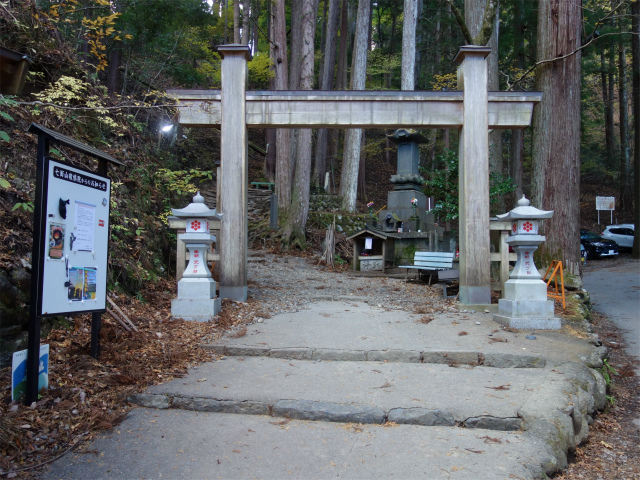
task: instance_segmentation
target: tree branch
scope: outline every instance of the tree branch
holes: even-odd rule
[[[450,6],[452,11],[459,26],[467,44],[472,46],[474,41],[473,39],[460,10],[456,7],[452,0],[445,0]]]
[[[555,58],[542,60],[534,63],[530,68],[526,70],[524,74],[517,80],[513,84],[508,90],[509,91],[513,90],[516,86],[524,80],[536,67],[544,64],[553,62],[565,59],[574,55],[584,49],[597,39],[593,38],[573,51],[565,55],[560,56]],[[634,34],[633,32],[616,32],[614,33],[603,34],[596,38],[600,38],[607,36],[615,35]]]
[[[172,104],[150,105],[146,106],[134,105],[126,105],[107,107],[72,107],[54,104],[55,103],[46,103],[39,101],[35,101],[31,102],[15,102],[14,105],[28,106],[51,107],[66,110],[86,111],[109,110],[130,109],[134,108],[138,109],[153,108],[167,108],[178,107],[180,104]]]

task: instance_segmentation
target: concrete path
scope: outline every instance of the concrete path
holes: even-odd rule
[[[583,279],[585,289],[589,291],[593,305],[595,310],[605,315],[623,331],[626,344],[626,349],[629,354],[640,360],[640,260],[625,257],[611,264],[604,260],[590,260],[589,269],[585,268]]]
[[[506,332],[485,311],[415,315],[354,301],[338,302],[319,301],[299,313],[279,315],[248,327],[247,335],[207,346],[221,355],[217,361],[194,367],[186,377],[153,387],[129,400],[140,405],[115,431],[98,439],[91,447],[99,456],[73,454],[56,461],[45,478],[227,478],[340,478],[519,479],[541,478],[564,467],[578,443],[586,438],[591,415],[605,404],[605,385],[601,375],[586,365],[600,365],[603,348],[558,332]]]
[[[584,272],[583,279],[585,288],[590,292],[594,310],[602,313],[622,330],[627,353],[634,357],[640,362],[640,260],[625,257],[623,261],[617,261],[611,264],[605,261],[592,260]],[[634,422],[640,429],[640,411]],[[636,370],[636,375],[640,376],[640,366]]]

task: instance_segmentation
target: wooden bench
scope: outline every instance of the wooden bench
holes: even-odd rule
[[[251,182],[252,187],[256,188],[257,189],[267,189],[271,191],[273,191],[274,187],[275,187],[275,183],[269,182]]]
[[[453,265],[455,254],[450,252],[415,252],[413,265],[402,265],[397,268],[406,268],[407,272],[406,279],[411,268],[417,270],[417,277],[420,278],[421,272],[429,272],[429,286],[431,283],[431,279],[434,272],[438,277],[438,282],[442,284],[444,298],[452,298],[447,295],[447,282],[459,278],[459,269],[454,269]]]

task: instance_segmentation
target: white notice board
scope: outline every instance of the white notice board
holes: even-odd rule
[[[615,210],[615,197],[605,197],[597,196],[596,199],[596,209],[599,210],[611,210],[611,211]]]
[[[42,272],[39,288],[38,316],[47,316],[72,313],[106,311],[106,292],[109,228],[110,182],[108,178],[47,158],[45,162],[43,194],[44,198],[43,213],[45,217],[45,231],[41,232],[43,240]]]

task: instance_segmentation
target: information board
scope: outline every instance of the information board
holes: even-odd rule
[[[596,209],[599,210],[611,210],[611,211],[615,210],[615,197],[603,197],[597,196],[596,199]]]
[[[38,316],[46,316],[84,312],[106,311],[106,292],[109,228],[110,186],[109,179],[50,158],[45,159],[43,194],[44,200],[45,230],[42,234],[44,245],[39,290]]]

